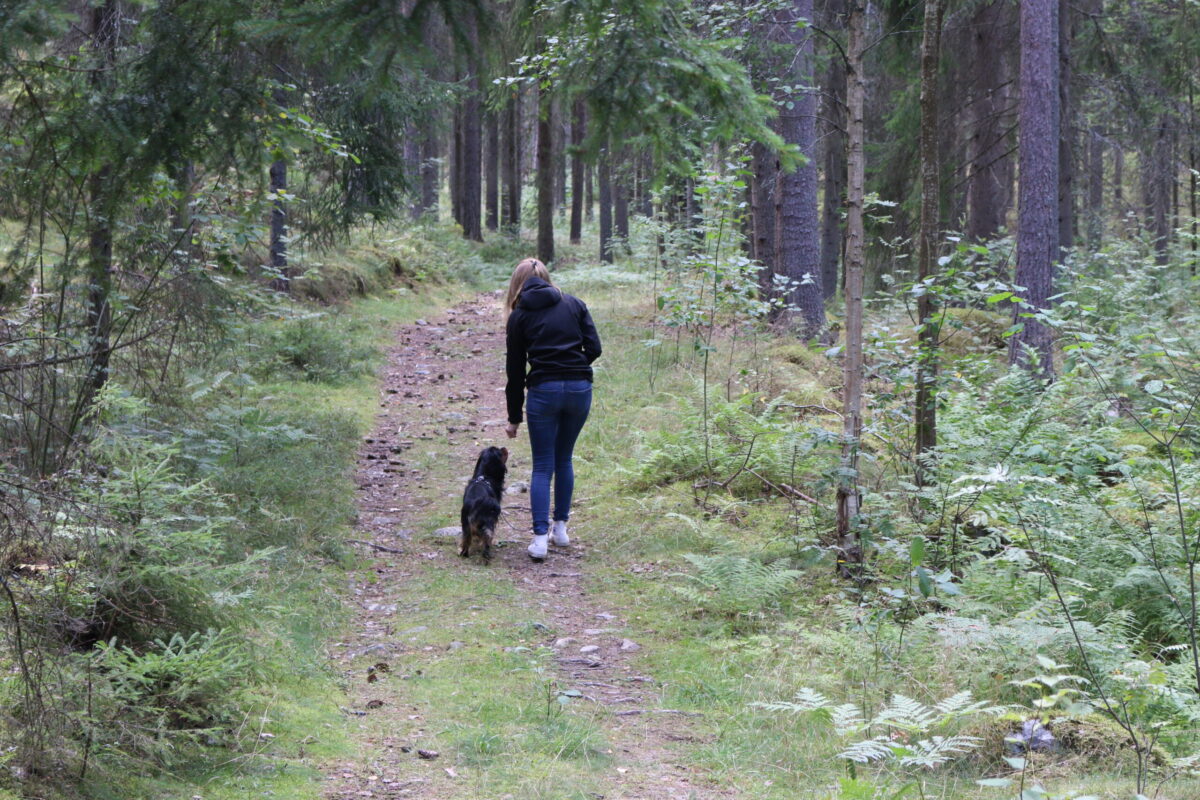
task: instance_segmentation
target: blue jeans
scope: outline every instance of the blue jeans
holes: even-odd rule
[[[530,491],[530,500],[534,535],[547,534],[549,529],[550,483],[554,477],[554,520],[568,521],[574,484],[572,460],[573,448],[590,410],[592,395],[591,381],[576,379],[547,381],[529,388],[527,393],[526,412],[532,455],[532,471]]]

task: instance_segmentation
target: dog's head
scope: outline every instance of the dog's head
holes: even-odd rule
[[[507,448],[490,446],[481,451],[476,463],[475,474],[485,476],[491,480],[497,480],[502,482],[506,474],[508,453]]]

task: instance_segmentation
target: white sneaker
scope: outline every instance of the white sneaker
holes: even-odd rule
[[[528,548],[528,552],[531,559],[537,562],[544,561],[547,554],[548,542],[549,537],[546,533],[541,535],[534,535]]]
[[[550,534],[551,540],[556,546],[564,547],[569,546],[570,540],[567,531],[567,524],[565,520],[557,520],[553,522],[552,529]]]

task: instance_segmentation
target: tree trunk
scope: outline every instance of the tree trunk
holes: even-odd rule
[[[584,164],[579,148],[584,140],[584,105],[582,99],[576,99],[572,106],[571,141],[572,146],[571,159],[571,206],[569,240],[571,244],[579,244],[581,240],[584,193]]]
[[[612,229],[611,175],[610,170],[610,156],[607,148],[601,153],[597,167],[597,181],[598,185],[600,229],[599,233],[600,249],[600,260],[605,263],[613,263]]]
[[[1147,132],[1150,140],[1148,152],[1144,153],[1144,163],[1142,167],[1142,185],[1148,220],[1157,265],[1164,266],[1168,263],[1168,250],[1171,233],[1170,217],[1171,191],[1175,171],[1172,150],[1172,119],[1169,112],[1163,112],[1153,127]]]
[[[488,112],[485,117],[486,121],[485,172],[485,221],[486,229],[490,231],[497,231],[499,224],[499,124],[496,113]]]
[[[172,209],[172,227],[178,239],[175,248],[194,256],[193,239],[193,230],[192,203],[194,199],[193,188],[195,177],[194,163],[179,156],[172,166],[172,181],[179,196],[176,200]]]
[[[1048,379],[1054,378],[1051,330],[1032,316],[1048,307],[1053,291],[1053,266],[1058,250],[1058,167],[1059,121],[1057,77],[1058,59],[1057,13],[1059,0],[1023,0],[1021,7],[1020,50],[1021,54],[1019,124],[1019,195],[1016,282],[1024,302],[1014,304],[1015,322],[1024,325],[1012,338],[1009,359],[1011,364],[1019,364]]]
[[[553,140],[552,133],[553,124],[549,94],[545,88],[538,87],[538,113],[536,159],[538,227],[537,242],[538,259],[549,266],[554,260],[554,233],[553,226],[554,204],[554,177],[555,173]]]
[[[504,111],[503,146],[501,227],[512,236],[520,236],[521,177],[520,118],[520,96],[519,91],[512,94]]]
[[[594,168],[590,165],[584,164],[584,221],[591,222],[594,216],[593,208],[595,200],[594,195]]]
[[[1197,118],[1195,98],[1195,89],[1196,71],[1194,71],[1188,87],[1188,103],[1190,123],[1188,131],[1189,140],[1188,153],[1189,183],[1189,207],[1191,219],[1191,236],[1190,240],[1191,262],[1191,272],[1194,276],[1200,268],[1198,256],[1200,249],[1200,215],[1198,215],[1198,193],[1198,182],[1200,182],[1200,164],[1197,159],[1197,140],[1200,136],[1200,129],[1197,125]]]
[[[567,195],[567,168],[566,144],[569,140],[570,130],[570,125],[565,119],[564,109],[561,102],[553,102],[552,107],[554,159],[555,169],[555,202],[556,214],[560,216],[564,215],[566,211]]]
[[[863,277],[865,244],[864,221],[865,126],[864,121],[865,89],[864,68],[865,0],[850,0],[847,78],[848,140],[847,236],[845,264],[845,343],[843,363],[843,445],[837,494],[837,524],[839,572],[848,577],[858,577],[864,558],[858,523],[861,496],[858,485],[858,448],[862,427],[863,354],[862,348]]]
[[[776,254],[776,269],[793,284],[788,294],[789,318],[799,313],[799,335],[807,341],[816,338],[825,326],[824,296],[821,287],[820,242],[817,206],[816,99],[813,89],[814,42],[811,27],[800,28],[794,22],[799,19],[812,21],[813,0],[794,0],[791,9],[777,11],[772,39],[788,45],[796,54],[780,78],[793,89],[780,99],[778,131],[785,143],[796,146],[807,159],[804,164],[780,176],[780,226],[777,230],[780,246]]]
[[[461,226],[462,222],[462,170],[463,148],[463,109],[461,101],[454,108],[451,136],[451,149],[448,174],[449,192],[451,202],[452,220]]]
[[[269,189],[274,198],[271,216],[269,254],[273,277],[270,286],[277,291],[290,292],[290,276],[287,257],[287,212],[284,198],[288,186],[286,161],[278,160],[271,163],[269,170]]]
[[[753,231],[753,258],[762,265],[759,275],[759,290],[761,298],[769,302],[774,300],[774,275],[776,270],[775,249],[775,204],[774,195],[777,182],[776,161],[774,154],[762,143],[755,141],[752,145],[751,178],[752,204],[751,208]]]
[[[1104,142],[1097,127],[1092,127],[1090,131],[1088,181],[1087,237],[1089,249],[1097,250],[1101,247],[1103,239],[1104,205],[1103,180],[1104,174]]]
[[[478,37],[477,24],[473,14],[468,15],[466,26],[468,41],[471,46],[470,52],[465,54],[469,73],[468,90],[462,102],[462,142],[460,175],[461,199],[461,221],[464,239],[483,242],[481,206],[482,93],[478,67],[475,61]]]
[[[918,342],[914,415],[915,427],[915,480],[919,487],[928,483],[931,452],[937,445],[937,405],[939,361],[938,343],[939,328],[932,284],[936,276],[935,263],[939,228],[940,182],[938,130],[938,72],[943,12],[942,0],[926,0],[921,51],[921,85],[920,92],[921,126],[920,136],[921,184],[920,221],[917,244],[918,284],[925,288],[917,297]]]
[[[1068,0],[1059,0],[1059,26],[1058,47],[1059,69],[1059,107],[1060,111],[1058,165],[1058,250],[1057,257],[1060,261],[1075,244],[1074,180],[1074,154],[1075,146],[1073,93],[1071,87],[1071,54],[1074,32],[1071,10]]]
[[[1124,217],[1124,180],[1124,151],[1118,143],[1112,157],[1112,208],[1120,217]]]
[[[978,7],[971,17],[971,46],[967,59],[975,68],[967,113],[969,136],[967,146],[967,212],[966,235],[969,240],[977,242],[995,238],[1004,226],[1011,197],[1012,170],[1006,109],[1009,101],[1007,88],[1011,75],[1010,62],[1005,56],[1007,41],[1002,34],[1008,24],[1011,6],[1001,0],[993,0]]]
[[[436,219],[438,212],[438,187],[440,182],[437,139],[435,132],[435,126],[433,120],[428,120],[423,127],[421,145],[421,195],[419,216],[424,217],[429,216]]]
[[[612,186],[614,233],[623,250],[627,252],[630,227],[629,222],[630,173],[628,156],[623,150],[617,170],[611,175],[612,181]]]
[[[112,259],[113,237],[112,166],[106,163],[99,166],[88,177],[88,204],[87,219],[88,239],[86,327],[88,368],[77,409],[69,423],[71,433],[92,404],[108,379],[112,326]],[[91,44],[97,64],[87,77],[93,93],[101,97],[106,96],[120,35],[121,13],[120,4],[115,0],[110,0],[85,12]]]
[[[653,217],[654,213],[652,192],[653,174],[652,154],[647,150],[640,156],[639,161],[640,174],[638,184],[638,213],[648,218]]]
[[[845,61],[837,49],[829,53],[823,92],[823,106],[824,174],[821,219],[821,239],[820,262],[822,296],[827,300],[835,296],[838,285],[838,276],[842,245],[842,217],[846,180],[846,146],[844,132],[844,111],[846,78]],[[844,8],[844,3],[838,1],[839,10]]]
[[[420,178],[422,166],[421,161],[421,152],[420,129],[414,124],[407,128],[403,146],[405,175],[406,179],[411,180],[412,193],[409,208],[409,215],[412,220],[419,220],[421,215]]]

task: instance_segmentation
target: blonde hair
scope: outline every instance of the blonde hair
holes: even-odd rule
[[[528,258],[519,262],[516,266],[511,277],[504,306],[505,320],[516,307],[525,284],[533,276],[541,279],[553,286],[549,273],[545,265],[539,260],[535,258]]]

